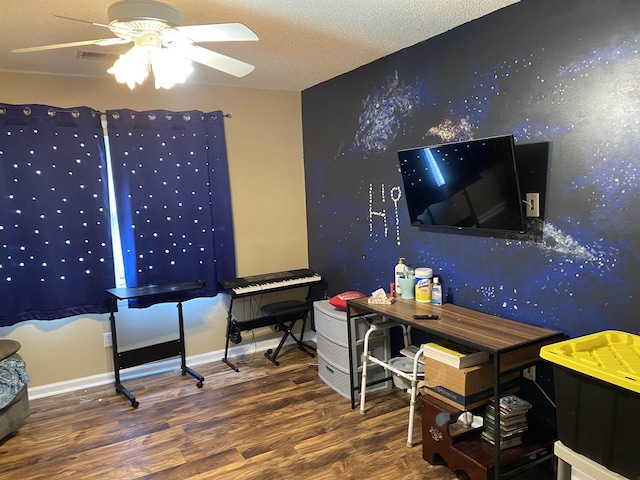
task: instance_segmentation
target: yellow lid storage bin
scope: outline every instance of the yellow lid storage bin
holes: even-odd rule
[[[601,332],[545,346],[541,348],[540,356],[546,360],[629,390],[640,393],[640,336],[618,331],[604,331]]]
[[[635,480],[640,479],[640,462],[638,458],[637,427],[640,423],[640,336],[618,331],[605,331],[541,347],[540,356],[553,364],[558,436],[562,443],[572,450],[583,455],[615,472]]]

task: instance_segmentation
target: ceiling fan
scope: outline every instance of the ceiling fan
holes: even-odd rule
[[[108,24],[104,24],[62,16],[57,17],[107,28],[117,37],[15,49],[11,52],[22,53],[89,45],[106,46],[133,43],[133,47],[118,59],[108,72],[115,75],[117,82],[127,83],[131,89],[145,80],[151,70],[156,82],[156,88],[169,88],[177,83],[182,83],[192,70],[191,61],[213,68],[238,77],[244,76],[254,70],[254,66],[244,62],[196,45],[201,42],[236,41],[255,41],[259,39],[252,30],[241,23],[230,23],[203,25],[182,26],[183,18],[181,13],[170,5],[153,0],[121,0],[108,7]]]

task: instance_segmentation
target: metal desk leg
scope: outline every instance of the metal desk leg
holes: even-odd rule
[[[112,336],[112,350],[114,365],[115,387],[116,392],[124,396],[130,403],[133,408],[137,408],[139,404],[134,395],[123,386],[120,379],[120,355],[118,350],[117,333],[115,317],[115,312],[117,309],[117,300],[114,296],[112,300],[109,319],[110,321]]]
[[[499,353],[494,356],[494,402],[495,412],[499,413],[501,389],[500,377],[501,369],[500,360],[500,355]],[[497,434],[494,437],[494,479],[500,479],[501,465],[501,450],[500,446],[501,440],[501,436]],[[500,418],[497,415],[496,418]]]
[[[350,307],[347,304],[347,341],[348,349],[349,371],[350,395],[351,404],[351,408],[355,410],[355,389],[354,374],[358,374],[353,369],[354,361],[353,363],[352,341],[351,324],[352,320]]]
[[[228,360],[228,355],[230,336],[231,335],[232,321],[233,296],[231,297],[228,312],[227,321],[226,338],[225,349],[225,353],[222,361],[235,371],[239,372],[238,368]]]
[[[186,365],[185,339],[184,328],[183,313],[182,302],[178,302],[177,309],[178,307],[179,331],[179,336],[181,344],[181,363],[182,375],[188,374],[194,378],[199,381],[196,384],[198,388],[202,388],[204,379],[204,377],[193,370]]]

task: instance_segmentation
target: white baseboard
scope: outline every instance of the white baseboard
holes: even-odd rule
[[[61,394],[114,383],[116,377],[112,372],[85,377],[28,388],[28,395],[30,400]],[[141,365],[121,370],[120,377],[122,381],[139,377],[172,371],[180,369],[180,357],[169,359]],[[279,342],[280,338],[273,338],[249,344],[234,345],[229,347],[228,356],[230,360],[243,354],[249,349],[255,352],[263,352],[269,349],[275,349]],[[224,356],[224,349],[186,357],[188,367],[221,361]],[[315,334],[309,336],[304,340],[315,341]],[[294,343],[293,339],[288,339],[285,345],[289,345]]]

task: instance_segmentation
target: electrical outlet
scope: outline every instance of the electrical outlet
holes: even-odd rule
[[[527,193],[525,202],[526,206],[526,217],[540,217],[539,198],[539,193]]]
[[[536,369],[535,365],[527,368],[526,367],[523,371],[523,377],[530,380],[535,382],[536,380]]]
[[[103,334],[103,345],[105,348],[112,347],[112,333],[110,332],[106,332],[104,333]]]

